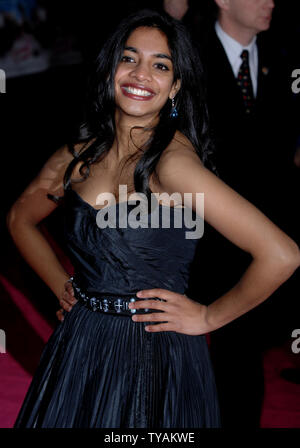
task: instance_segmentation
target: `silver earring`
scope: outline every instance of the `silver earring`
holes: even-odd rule
[[[172,101],[172,107],[170,115],[172,118],[176,118],[178,117],[178,113],[176,108],[175,105],[175,101],[173,96]]]

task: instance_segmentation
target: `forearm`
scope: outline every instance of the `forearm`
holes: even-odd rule
[[[238,283],[230,290],[210,305],[207,310],[207,321],[211,332],[225,325],[249,311],[264,301],[283,283],[291,276],[299,264],[281,265],[272,260],[267,261],[254,259],[251,263]]]
[[[59,261],[50,245],[42,233],[37,226],[30,224],[20,224],[8,229],[17,247],[24,258],[32,268],[49,287],[58,298],[60,298],[64,288],[64,283],[69,279],[69,275],[68,275]]]

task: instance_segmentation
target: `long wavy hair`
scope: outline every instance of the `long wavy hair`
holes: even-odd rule
[[[115,103],[114,80],[117,67],[122,58],[126,42],[131,33],[138,27],[152,27],[160,30],[166,35],[172,58],[174,70],[174,81],[181,79],[181,87],[175,98],[175,105],[178,112],[178,118],[171,117],[172,102],[168,99],[160,112],[158,124],[153,128],[149,138],[143,148],[139,148],[140,156],[134,171],[134,183],[135,191],[143,193],[150,199],[149,177],[153,172],[162,153],[172,140],[177,129],[190,140],[203,163],[218,175],[212,158],[213,150],[209,133],[208,118],[203,81],[202,77],[203,71],[199,56],[192,43],[190,35],[183,24],[166,14],[148,10],[142,10],[127,17],[111,35],[102,48],[94,63],[94,68],[89,79],[84,118],[75,141],[84,143],[79,152],[74,151],[74,143],[67,145],[74,157],[67,168],[64,177],[64,190],[70,186],[72,172],[78,161],[82,162],[79,172],[82,177],[80,181],[85,180],[89,175],[91,165],[98,162],[112,147],[116,135],[115,118]]]

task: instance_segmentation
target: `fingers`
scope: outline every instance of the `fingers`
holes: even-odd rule
[[[68,304],[70,305],[74,305],[77,301],[77,299],[69,294],[66,290],[63,294],[62,299],[60,300],[62,300]]]
[[[177,297],[181,294],[176,293],[172,291],[159,288],[155,288],[155,289],[142,290],[136,293],[137,297],[142,298],[153,298],[155,297],[160,298],[166,301],[172,301],[177,299]]]
[[[165,312],[160,313],[152,313],[140,314],[132,316],[132,320],[135,322],[161,322],[153,325],[145,325],[145,331],[150,332],[172,331],[176,331],[176,327],[175,323],[166,321],[167,317]],[[141,308],[154,308],[153,301],[142,301]],[[162,302],[158,302],[158,307],[160,303]],[[137,302],[133,303],[134,306]],[[155,306],[157,304],[157,300],[156,302]]]
[[[74,296],[74,290],[72,285],[70,282],[66,282],[64,285],[64,288],[63,299],[69,303],[69,304],[73,304],[77,302],[77,301]]]
[[[166,321],[166,317],[165,313],[148,313],[146,314],[141,314],[132,316],[132,320],[135,322],[152,322],[160,321],[158,322]]]
[[[72,285],[70,281],[67,281],[64,286],[65,287],[65,291],[69,293],[70,296],[74,297],[74,290]]]
[[[61,305],[66,311],[70,311],[73,305],[78,301],[75,297],[74,294],[74,290],[72,285],[68,280],[64,285],[64,291],[60,300],[59,301]]]
[[[59,300],[59,302],[62,308],[62,310],[60,310],[56,313],[59,320],[62,321],[63,319],[63,311],[65,311],[70,312],[72,308],[78,301],[75,297],[74,291],[72,283],[69,280],[64,283],[64,290],[62,294],[62,296]]]
[[[164,311],[168,311],[169,307],[166,303],[158,300],[141,300],[133,302],[132,302],[128,305],[129,309],[156,309]]]
[[[176,326],[170,323],[160,323],[162,324],[149,325],[145,326],[145,330],[148,332],[155,333],[153,332],[172,331],[176,331]]]
[[[173,331],[180,332],[182,328],[181,319],[184,310],[189,304],[190,299],[184,294],[177,293],[172,291],[158,288],[153,289],[139,291],[136,296],[143,299],[128,304],[130,309],[153,309],[161,311],[163,313],[156,312],[152,314],[148,313],[142,314],[136,314],[131,318],[135,322],[160,322],[156,324],[145,326],[145,330],[150,332]]]
[[[63,311],[65,310],[61,309],[56,312],[56,313],[58,320],[62,322],[64,320],[64,316]]]
[[[156,300],[142,300],[131,303],[128,308],[143,309],[156,309],[164,312],[158,313],[160,312],[141,314],[136,314],[132,316],[132,321],[137,322],[160,322],[159,324],[149,325],[145,326],[145,331],[153,332],[166,331],[175,331],[176,325],[172,322],[167,321],[171,318],[170,312],[175,307],[169,303]],[[153,294],[149,292],[149,294]]]
[[[59,302],[61,306],[65,311],[69,312],[78,301],[77,299],[73,299],[75,300],[70,302],[70,300],[68,301],[63,298],[59,300]]]

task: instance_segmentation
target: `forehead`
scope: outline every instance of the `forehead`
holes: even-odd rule
[[[171,55],[171,53],[168,45],[168,41],[166,35],[160,30],[156,28],[148,27],[139,27],[134,30],[129,36],[126,42],[126,46],[134,47],[140,51],[151,53],[163,53]]]

